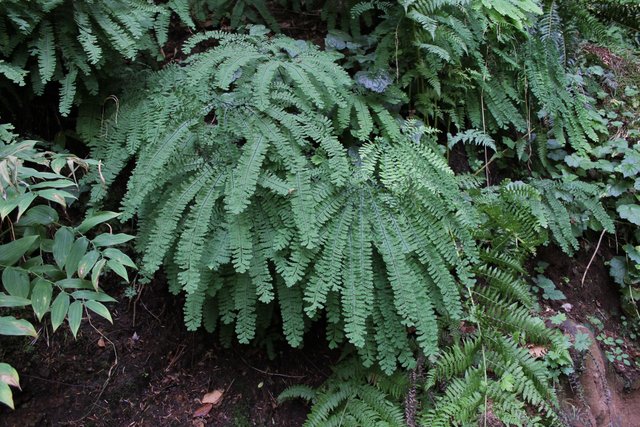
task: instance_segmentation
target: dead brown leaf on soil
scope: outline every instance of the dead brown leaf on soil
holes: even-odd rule
[[[209,414],[213,407],[213,405],[209,403],[207,403],[198,408],[193,414],[193,418],[205,417]]]
[[[531,356],[535,359],[541,358],[547,354],[548,350],[546,347],[537,345],[532,345],[527,347]]]
[[[224,392],[221,390],[215,390],[213,391],[208,393],[203,396],[202,403],[205,404],[217,405],[221,402]]]

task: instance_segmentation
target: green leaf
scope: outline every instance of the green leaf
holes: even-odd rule
[[[85,233],[97,225],[104,222],[108,221],[121,215],[120,213],[110,212],[98,212],[86,218],[76,229],[80,233]]]
[[[31,304],[31,299],[21,297],[2,294],[0,292],[0,307],[22,307],[27,306]]]
[[[98,292],[87,290],[81,290],[73,292],[71,296],[75,299],[80,300],[80,299],[85,300],[94,300],[102,302],[117,302],[117,300],[107,294],[103,292]]]
[[[64,289],[92,289],[92,285],[90,281],[82,279],[76,278],[69,278],[61,280],[55,282],[56,286],[58,286]]]
[[[617,207],[617,211],[622,219],[626,219],[630,222],[636,225],[640,225],[640,206],[635,204],[624,204],[626,205],[621,205]]]
[[[626,263],[624,257],[613,257],[609,263],[610,267],[610,276],[613,278],[614,282],[624,287],[624,280],[627,273],[627,268]]]
[[[559,313],[553,316],[549,319],[553,325],[559,325],[563,323],[567,319],[565,314],[563,313]]]
[[[628,258],[636,265],[640,265],[640,246],[635,246],[635,247],[629,244],[627,244],[623,246],[623,248],[626,253]]]
[[[502,377],[500,381],[500,389],[506,392],[512,392],[514,388],[514,385],[515,379],[513,375],[509,373],[505,373]]]
[[[261,166],[268,148],[268,143],[265,137],[260,135],[243,147],[243,153],[235,169],[227,191],[227,196],[225,199],[227,209],[233,214],[237,214],[241,213],[246,209],[255,190]]]
[[[542,289],[543,293],[543,298],[553,300],[562,300],[567,298],[561,291],[557,289],[555,283],[546,277],[542,275],[538,275],[534,280],[538,286]]]
[[[108,248],[103,251],[103,256],[110,259],[117,261],[121,264],[133,268],[137,268],[136,264],[132,261],[130,257],[119,250],[114,248]]]
[[[57,213],[54,209],[49,206],[45,205],[37,205],[28,210],[21,220],[18,224],[22,226],[41,225],[48,225],[58,221],[59,217]]]
[[[0,403],[2,403],[8,406],[12,409],[15,409],[11,390],[8,384],[4,383],[5,382],[0,382]]]
[[[28,259],[24,266],[26,268],[28,264],[28,271],[34,275],[45,276],[59,276],[60,270],[55,265],[51,264],[43,264],[42,257],[38,256],[33,258]]]
[[[8,79],[14,83],[24,87],[25,83],[24,78],[29,72],[13,64],[0,60],[0,74],[4,75]]]
[[[2,316],[0,319],[0,335],[15,336],[29,336],[36,337],[37,333],[34,328],[32,324],[26,320],[22,319],[15,319],[14,317],[6,316]]]
[[[122,277],[128,284],[129,280],[126,268],[119,262],[115,260],[111,259],[107,261],[107,266],[113,271],[121,277]]]
[[[54,238],[53,249],[53,253],[54,259],[59,268],[62,269],[74,243],[74,234],[69,228],[65,227],[61,227],[56,233]]]
[[[62,80],[60,88],[60,93],[59,110],[62,116],[66,117],[69,113],[76,94],[76,80],[78,72],[77,68],[72,68],[66,76]]]
[[[6,199],[0,198],[0,220],[4,220],[7,216],[17,208],[18,208],[18,215],[16,219],[17,222],[22,214],[36,197],[34,193],[30,193],[19,194],[14,191],[12,192],[8,192],[8,195]]]
[[[99,281],[100,275],[104,266],[107,261],[106,259],[102,259],[96,263],[92,270],[91,280],[94,288],[97,291],[99,288]]]
[[[82,319],[83,307],[83,303],[79,301],[75,301],[71,303],[68,309],[68,322],[71,330],[75,338],[77,338],[77,333],[79,329]]]
[[[75,196],[63,190],[57,189],[46,189],[37,191],[38,196],[42,197],[53,202],[57,203],[66,208],[67,205],[66,200],[67,198],[72,199],[76,199]]]
[[[46,84],[52,77],[56,68],[55,41],[54,32],[50,21],[45,20],[40,27],[40,36],[36,42],[36,48],[35,52],[38,58],[39,70],[42,84]]]
[[[96,247],[107,246],[119,245],[127,242],[133,239],[135,237],[130,235],[121,233],[117,234],[104,233],[99,235],[93,239],[93,243]]]
[[[31,304],[35,314],[40,321],[49,309],[53,291],[52,287],[52,283],[42,279],[37,279],[32,292],[31,299]]]
[[[4,197],[0,197],[0,220],[4,220],[7,216],[17,208],[20,198],[24,195],[20,195],[11,189]],[[3,174],[3,181],[7,179]]]
[[[89,300],[85,302],[86,307],[95,313],[109,321],[110,323],[114,323],[113,322],[112,318],[107,308],[101,303],[97,301],[93,300]]]
[[[56,180],[44,181],[30,186],[30,190],[42,189],[65,188],[76,186],[74,182],[68,179],[58,179]]]
[[[10,266],[19,260],[29,249],[40,236],[30,236],[24,237],[3,245],[0,245],[0,265],[5,266]]]
[[[578,332],[575,337],[575,341],[573,342],[573,346],[576,350],[581,351],[588,351],[591,346],[591,339],[588,334],[583,333],[585,332]]]
[[[63,167],[67,165],[67,158],[63,157],[59,157],[54,159],[53,159],[50,164],[51,169],[56,173],[59,174],[61,171]]]
[[[30,192],[25,194],[21,197],[21,199],[18,204],[18,214],[16,218],[16,221],[20,221],[20,219],[24,213],[29,207],[31,204],[36,198],[36,194]]]
[[[85,254],[78,263],[78,267],[77,271],[79,278],[83,279],[92,268],[97,261],[100,255],[98,251],[94,250]]]
[[[70,305],[70,299],[69,295],[65,292],[61,292],[54,300],[51,306],[51,322],[54,332],[61,325],[65,318]]]
[[[73,274],[77,271],[80,261],[85,254],[89,244],[89,240],[84,237],[79,237],[73,244],[66,259],[65,266],[65,271],[68,278],[71,278]]]
[[[0,363],[0,381],[11,386],[20,388],[19,381],[19,376],[16,370],[10,365],[6,363]]]
[[[10,295],[26,298],[29,296],[30,288],[30,283],[28,273],[14,267],[6,267],[2,273],[2,281],[4,288]]]
[[[18,373],[12,366],[5,363],[0,363],[0,402],[5,404],[14,410],[14,405],[12,397],[12,393],[9,386],[20,388],[19,379]]]

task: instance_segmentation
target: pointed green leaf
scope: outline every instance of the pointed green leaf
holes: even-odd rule
[[[17,219],[19,221],[19,217],[29,204],[35,199],[35,195],[32,193],[19,194],[12,190],[7,192],[7,196],[6,199],[0,197],[0,220],[4,220],[7,216],[17,208],[19,209],[19,215]]]
[[[38,320],[42,320],[43,317],[49,309],[50,304],[52,297],[52,288],[53,284],[52,283],[42,279],[37,279],[34,286],[31,297],[31,304],[34,311],[38,319]]]
[[[10,365],[6,363],[0,363],[0,381],[11,386],[19,388],[20,387],[19,380],[19,376],[16,370]]]
[[[0,266],[10,266],[19,260],[29,249],[40,236],[27,236],[3,245],[0,245]]]
[[[80,299],[85,300],[94,300],[102,302],[117,302],[117,300],[107,294],[103,292],[98,292],[86,290],[80,290],[73,292],[71,296],[75,299],[80,300]]]
[[[114,248],[108,248],[103,251],[103,255],[107,258],[117,261],[121,264],[135,269],[137,268],[136,264],[132,261],[130,257],[119,250]]]
[[[79,301],[75,301],[71,303],[68,309],[68,321],[69,325],[74,337],[77,337],[77,333],[79,329],[82,319],[83,307],[83,303]]]
[[[0,197],[0,220],[4,220],[11,212],[13,212],[18,205],[19,201],[22,196],[17,196],[15,192],[12,190],[6,198]],[[2,180],[6,179],[4,176]]]
[[[98,212],[86,218],[76,229],[80,233],[85,233],[97,225],[104,222],[108,221],[121,215],[120,213],[110,212]]]
[[[113,271],[121,277],[122,277],[128,284],[129,280],[126,268],[119,262],[113,259],[111,259],[107,261],[107,266]]]
[[[21,199],[18,204],[18,214],[16,220],[17,221],[19,221],[21,217],[31,204],[36,198],[36,194],[30,192],[25,194],[21,197]]]
[[[13,317],[8,316],[0,317],[0,335],[15,336],[31,336],[36,337],[37,333],[34,328],[32,324],[26,320],[22,319],[16,319]]]
[[[2,403],[8,406],[12,409],[15,409],[14,406],[11,389],[10,389],[9,385],[5,383],[0,381],[0,403]]]
[[[92,289],[92,283],[87,280],[76,278],[69,278],[61,280],[55,282],[56,286],[60,287],[64,289]]]
[[[51,306],[51,320],[53,331],[56,331],[59,326],[61,325],[65,318],[70,305],[70,299],[69,295],[65,292],[61,292],[54,300]]]
[[[66,259],[64,268],[68,278],[71,278],[78,268],[80,261],[85,254],[88,247],[89,241],[86,237],[79,237],[73,244]]]
[[[56,173],[59,175],[63,167],[67,165],[67,158],[63,157],[60,157],[53,159],[50,164],[51,169]]]
[[[100,255],[98,251],[94,250],[87,253],[83,256],[78,264],[78,269],[77,271],[79,278],[83,279],[92,268],[97,261]]]
[[[22,307],[27,306],[31,304],[31,299],[21,297],[8,295],[0,293],[0,307]]]
[[[89,300],[85,302],[86,307],[95,313],[109,321],[110,323],[114,323],[113,322],[112,318],[107,308],[101,303],[93,300]]]
[[[74,234],[69,228],[65,227],[61,227],[56,233],[54,238],[53,249],[53,253],[54,259],[59,268],[62,269],[69,254],[72,246],[74,242]]]
[[[53,202],[57,203],[66,208],[67,205],[66,200],[67,198],[72,199],[76,199],[75,196],[63,190],[57,189],[46,189],[37,191],[38,196],[42,197]]]
[[[14,267],[6,267],[2,273],[2,282],[5,290],[11,295],[24,298],[28,297],[30,290],[30,284],[29,277],[27,273]]]
[[[103,259],[102,259],[96,263],[92,270],[91,280],[94,288],[97,292],[99,288],[99,281],[100,275],[105,264],[107,260]]]
[[[54,180],[50,180],[41,182],[30,186],[30,190],[43,189],[67,188],[75,186],[74,182],[68,179],[58,179]]]
[[[93,243],[96,247],[117,245],[125,243],[133,239],[135,237],[130,235],[121,233],[117,234],[104,233],[99,235],[93,239]]]
[[[28,210],[24,216],[20,219],[19,225],[23,226],[38,225],[48,225],[58,221],[59,217],[57,213],[54,209],[49,206],[45,205],[37,205]]]

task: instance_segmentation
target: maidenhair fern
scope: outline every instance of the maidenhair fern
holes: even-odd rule
[[[412,381],[398,373],[388,377],[373,368],[364,370],[351,359],[341,363],[334,374],[317,390],[304,386],[294,386],[284,391],[278,399],[303,398],[314,403],[304,426],[345,425],[392,425],[449,426],[484,425],[488,420],[512,426],[533,426],[560,425],[557,400],[545,359],[546,353],[560,364],[570,365],[568,342],[561,333],[547,328],[543,320],[530,314],[535,302],[526,282],[523,264],[527,254],[541,243],[535,210],[525,197],[537,194],[531,186],[518,185],[503,188],[500,197],[491,200],[483,196],[476,198],[480,212],[486,215],[478,236],[482,241],[484,232],[499,236],[481,249],[479,262],[474,269],[478,282],[466,288],[464,319],[453,324],[448,344],[440,352],[423,360],[424,366],[411,374]],[[406,398],[411,387],[418,387],[414,392],[415,400]],[[423,377],[417,374],[422,371],[427,372]],[[500,216],[499,211],[510,212]]]
[[[174,0],[160,7],[143,0],[74,1],[60,0],[38,0],[25,2],[21,0],[5,0],[0,3],[0,73],[13,82],[23,85],[26,77],[30,77],[30,86],[36,95],[41,95],[49,82],[59,82],[59,109],[62,115],[68,115],[73,104],[79,101],[81,92],[96,95],[99,89],[99,69],[113,73],[118,71],[121,60],[133,60],[141,52],[150,52],[153,57],[160,55],[159,45],[166,43],[170,14],[175,11],[186,24],[193,26],[189,13],[188,3]]]
[[[337,33],[327,38],[327,46],[355,54],[359,60],[346,62],[363,73],[393,76],[410,96],[409,104],[426,123],[455,135],[473,128],[491,136],[501,133],[532,139],[541,154],[548,138],[573,151],[584,153],[592,143],[598,142],[602,128],[595,114],[588,110],[592,100],[585,96],[578,77],[572,76],[566,64],[577,55],[573,53],[568,58],[560,11],[553,1],[549,6],[533,0],[513,0],[496,2],[460,0],[435,1],[415,0],[402,2],[403,8],[385,8],[379,14],[379,25],[365,37],[360,37],[357,31],[336,41]]]
[[[150,90],[142,94],[137,88],[122,97],[131,100],[97,133],[85,134],[105,163],[101,174],[109,186],[131,158],[136,161],[123,202],[124,217],[138,216],[140,223],[139,250],[143,253],[142,272],[149,277],[166,264],[172,291],[186,293],[185,317],[189,330],[201,327],[203,315],[209,330],[216,326],[215,312],[221,326],[232,325],[240,342],[249,342],[270,320],[257,321],[262,305],[279,303],[285,337],[294,347],[301,344],[305,320],[327,315],[329,341],[333,346],[345,340],[357,347],[366,363],[379,362],[384,370],[391,373],[397,365],[412,366],[409,329],[426,355],[438,352],[439,318],[459,319],[463,313],[458,280],[469,276],[470,265],[478,256],[470,231],[475,224],[473,208],[459,193],[456,178],[433,143],[425,136],[415,138],[415,126],[404,125],[386,109],[384,96],[353,86],[351,78],[335,62],[337,55],[321,52],[307,43],[282,37],[244,36],[213,32],[206,35],[217,43],[215,48],[189,57],[183,67],[173,65],[148,77]],[[103,189],[93,193],[96,203],[107,194]],[[79,129],[92,129],[90,114]]]

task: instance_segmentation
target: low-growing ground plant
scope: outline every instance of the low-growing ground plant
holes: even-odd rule
[[[73,335],[77,335],[83,317],[92,313],[112,321],[105,303],[116,301],[103,291],[101,285],[107,272],[112,271],[128,281],[127,269],[136,268],[131,259],[116,247],[134,238],[126,234],[113,234],[110,228],[100,226],[119,215],[113,212],[91,212],[76,226],[65,225],[66,208],[77,199],[79,192],[77,177],[90,167],[100,167],[97,161],[78,158],[73,155],[46,151],[33,140],[18,140],[8,125],[1,125],[0,130],[0,268],[2,284],[0,291],[0,335],[29,336],[37,338],[39,334],[30,319],[34,319],[45,327],[55,331],[66,321]],[[8,364],[0,362],[0,402],[14,408],[10,386],[19,387],[19,374]]]

